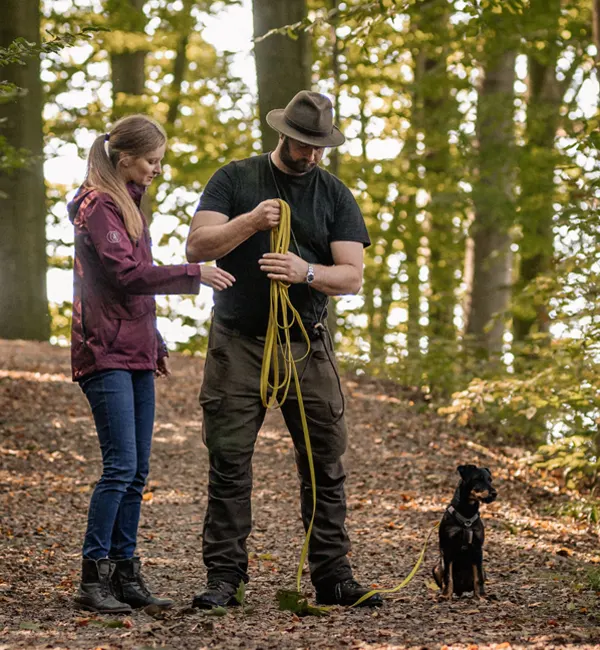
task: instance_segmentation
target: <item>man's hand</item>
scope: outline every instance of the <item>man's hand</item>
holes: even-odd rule
[[[276,280],[293,284],[305,282],[308,269],[308,262],[290,252],[286,254],[274,253],[265,253],[259,261],[260,269],[265,272],[270,280]]]
[[[157,360],[157,369],[155,373],[157,377],[167,377],[171,376],[171,371],[169,359],[168,357],[162,357]]]
[[[281,213],[279,201],[275,199],[269,199],[260,203],[249,213],[253,224],[257,231],[262,231],[269,230],[275,227],[280,223]]]

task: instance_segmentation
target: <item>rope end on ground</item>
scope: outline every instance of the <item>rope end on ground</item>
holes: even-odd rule
[[[325,616],[329,614],[330,607],[313,606],[309,604],[307,597],[297,590],[288,590],[282,589],[277,591],[276,596],[279,606],[279,611],[289,611],[294,613],[298,616]]]

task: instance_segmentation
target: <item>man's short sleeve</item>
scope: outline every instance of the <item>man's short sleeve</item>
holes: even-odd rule
[[[232,163],[216,171],[210,179],[203,191],[196,211],[212,211],[221,213],[230,218],[236,216],[234,212],[235,208],[234,204],[235,194],[235,169]]]
[[[333,226],[330,236],[330,241],[354,241],[362,243],[366,248],[371,243],[362,213],[354,197],[348,188],[344,185],[340,183],[341,187],[336,206],[335,215]]]

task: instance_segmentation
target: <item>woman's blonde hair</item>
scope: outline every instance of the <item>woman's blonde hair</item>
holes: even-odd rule
[[[136,240],[141,237],[144,225],[140,211],[131,197],[125,183],[118,170],[122,154],[138,158],[157,149],[166,143],[167,137],[163,127],[152,119],[143,115],[131,115],[117,121],[108,135],[102,134],[95,139],[90,151],[84,186],[109,194],[118,206],[123,216],[126,229],[131,239]]]

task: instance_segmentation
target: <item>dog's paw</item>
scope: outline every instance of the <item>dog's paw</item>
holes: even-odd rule
[[[443,592],[438,595],[438,601],[441,602],[450,601],[452,598],[452,594],[450,593],[445,593]]]

